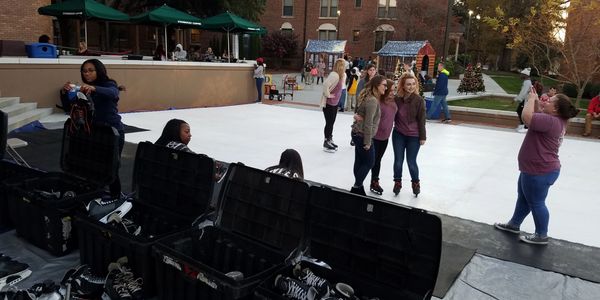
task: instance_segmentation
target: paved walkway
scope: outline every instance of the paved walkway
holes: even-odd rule
[[[475,94],[460,94],[456,91],[460,84],[460,79],[450,79],[448,84],[449,94],[447,98],[449,100],[453,100],[477,97],[484,95],[500,95],[509,97],[513,97],[515,95],[507,94],[490,76],[483,74],[484,83],[486,88],[486,92],[474,95]],[[301,104],[314,106],[318,107],[322,91],[322,84],[315,84],[307,85],[303,83],[300,86],[300,90],[294,91],[294,96],[293,100],[288,96],[286,97],[284,102],[291,104]],[[284,76],[296,76],[299,83],[301,77],[300,73],[290,73],[286,74],[273,74],[272,79],[281,93]],[[430,96],[431,92],[425,94],[425,96]]]

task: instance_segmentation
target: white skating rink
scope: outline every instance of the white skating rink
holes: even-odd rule
[[[249,104],[236,106],[122,114],[123,122],[128,125],[144,128],[150,131],[127,134],[126,141],[136,143],[143,141],[154,141],[159,137],[165,123],[172,118],[183,119],[191,125],[192,139],[189,146],[194,152],[206,154],[221,161],[238,162],[261,169],[276,164],[282,151],[288,148],[296,149],[301,155],[306,179],[349,190],[353,183],[354,148],[349,145],[352,114],[338,114],[334,129],[334,141],[340,146],[336,154],[322,151],[324,119],[322,111],[261,104]],[[517,156],[524,134],[500,128],[427,123],[427,143],[421,147],[418,158],[422,192],[417,199],[412,194],[408,170],[405,163],[403,175],[403,189],[396,198],[393,194],[393,151],[391,139],[382,161],[381,184],[385,191],[381,197],[398,203],[488,224],[509,219],[513,211],[517,193],[516,183],[518,176]],[[596,232],[600,225],[600,197],[597,192],[600,185],[600,140],[566,137],[561,147],[560,156],[562,167],[560,177],[550,191],[546,202],[550,211],[549,236],[600,248],[600,235]],[[529,215],[520,229],[529,232],[534,232],[533,218]],[[370,173],[364,183],[368,191]]]

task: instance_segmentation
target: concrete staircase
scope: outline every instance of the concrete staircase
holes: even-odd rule
[[[0,110],[8,114],[8,130],[9,132],[13,130],[52,114],[53,110],[52,108],[37,108],[37,103],[20,103],[20,97],[0,97]]]

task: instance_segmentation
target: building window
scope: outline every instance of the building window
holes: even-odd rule
[[[285,34],[293,34],[293,27],[290,22],[286,22],[282,24],[280,28],[280,31]]]
[[[336,40],[336,34],[337,32],[333,30],[319,30],[319,40]]]
[[[396,0],[379,0],[378,4],[377,17],[380,18],[396,18]]]
[[[362,0],[355,0],[355,7],[359,8],[362,7]]]
[[[321,40],[336,40],[337,38],[337,27],[334,25],[330,23],[323,23],[325,24],[321,24],[317,30],[318,32],[318,39]]]
[[[359,41],[360,37],[360,30],[353,30],[353,41],[355,42]]]
[[[293,0],[284,0],[283,3],[283,16],[293,16]]]
[[[385,44],[388,40],[392,38],[393,33],[395,32],[395,28],[392,26],[388,24],[382,24],[377,27],[375,31],[375,51],[379,51]]]
[[[338,0],[321,0],[320,15],[320,17],[337,17],[338,4]]]
[[[376,31],[375,34],[375,51],[379,51],[387,41],[387,32],[385,31]]]

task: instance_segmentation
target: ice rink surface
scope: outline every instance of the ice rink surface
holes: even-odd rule
[[[189,146],[194,152],[206,154],[221,161],[241,162],[259,169],[276,164],[282,151],[288,148],[296,149],[302,156],[305,178],[349,190],[353,183],[354,148],[349,145],[352,114],[338,113],[334,129],[334,140],[340,147],[336,153],[325,153],[322,148],[324,120],[322,111],[261,104],[249,104],[235,106],[121,114],[124,124],[149,129],[149,131],[127,134],[126,141],[136,143],[143,141],[156,141],[165,123],[172,118],[182,119],[190,124],[193,136]],[[396,198],[391,191],[393,184],[393,154],[391,138],[382,162],[381,184],[385,191],[381,197],[398,203],[488,224],[509,219],[513,212],[517,191],[516,183],[518,176],[517,156],[524,134],[501,128],[427,123],[427,142],[421,149],[418,157],[422,192],[417,199],[411,193],[409,173],[405,163],[403,175],[403,189]],[[566,137],[559,151],[562,167],[560,177],[550,190],[547,202],[550,213],[549,236],[600,248],[600,236],[596,231],[600,226],[600,197],[597,192],[600,181],[600,140]],[[530,215],[520,229],[529,232],[534,232],[533,220]],[[368,191],[370,174],[365,181],[365,187]]]

